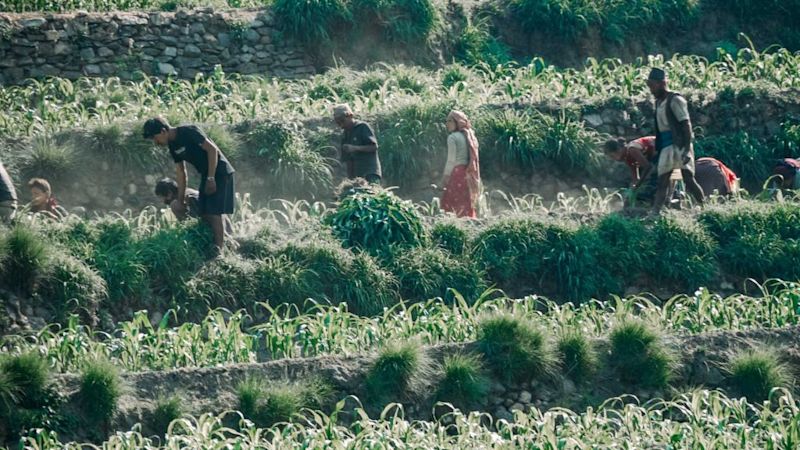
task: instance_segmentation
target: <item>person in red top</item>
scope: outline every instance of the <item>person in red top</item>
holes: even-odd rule
[[[626,163],[631,171],[631,186],[638,187],[647,179],[654,168],[654,163],[657,155],[655,147],[655,136],[646,136],[626,143],[622,138],[607,141],[605,145],[605,151],[607,156],[613,160]]]
[[[800,160],[791,158],[786,158],[779,160],[773,170],[773,176],[779,175],[781,178],[780,185],[782,189],[800,189],[800,176],[797,175],[800,170]]]
[[[716,191],[718,195],[727,196],[734,194],[738,190],[737,176],[734,172],[720,161],[716,159],[708,157],[703,157],[696,160],[696,169],[695,178],[705,193],[711,193]]]

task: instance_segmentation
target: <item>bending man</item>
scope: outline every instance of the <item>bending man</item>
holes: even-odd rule
[[[172,127],[163,118],[154,118],[146,121],[143,128],[143,138],[152,139],[156,145],[168,147],[170,154],[175,162],[178,187],[177,199],[185,209],[186,205],[186,193],[187,181],[186,162],[190,163],[201,176],[198,201],[199,213],[212,229],[217,250],[222,252],[225,233],[223,216],[232,214],[234,209],[234,168],[214,142],[207,138],[197,126],[187,125]]]

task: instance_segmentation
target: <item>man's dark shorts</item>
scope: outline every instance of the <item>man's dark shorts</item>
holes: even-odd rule
[[[215,215],[232,214],[234,211],[235,195],[234,182],[234,174],[221,175],[215,177],[217,188],[216,192],[211,195],[205,195],[205,189],[206,179],[202,181],[199,188],[199,199],[198,203],[199,215]]]

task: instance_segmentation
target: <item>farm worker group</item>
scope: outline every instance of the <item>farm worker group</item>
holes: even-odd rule
[[[648,88],[655,98],[654,135],[631,140],[614,139],[605,143],[604,150],[611,159],[626,163],[631,171],[631,185],[640,199],[651,202],[653,212],[658,213],[675,194],[675,174],[679,174],[687,191],[699,205],[703,205],[707,193],[716,192],[721,195],[731,195],[738,187],[738,180],[735,174],[720,161],[712,158],[695,159],[692,126],[686,98],[669,90],[667,74],[663,69],[652,68],[647,80]],[[155,193],[180,221],[192,216],[203,219],[213,231],[215,247],[221,251],[227,237],[232,231],[229,215],[234,211],[235,169],[215,143],[197,125],[172,126],[163,118],[151,118],[143,124],[143,137],[167,148],[175,166],[176,179],[164,178],[155,185]],[[442,209],[461,217],[474,218],[481,189],[479,143],[469,119],[462,111],[453,110],[444,120],[447,131],[447,157],[440,182]],[[348,105],[340,104],[333,107],[333,121],[342,130],[339,157],[349,179],[380,186],[383,177],[376,134],[370,125],[358,119]],[[28,182],[32,200],[25,210],[58,220],[67,214],[58,204],[46,179],[36,178]],[[18,197],[10,176],[0,161],[0,222],[10,223],[18,212]],[[780,187],[786,189],[800,189],[800,160],[784,158],[776,164],[773,174],[778,176]],[[197,190],[187,186],[187,162],[201,176]]]

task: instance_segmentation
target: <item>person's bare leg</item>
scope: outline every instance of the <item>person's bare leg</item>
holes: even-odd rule
[[[704,204],[705,196],[702,187],[698,184],[694,175],[690,170],[682,170],[681,173],[687,190],[692,196],[698,204],[702,206]]]
[[[208,223],[211,228],[214,235],[214,241],[215,245],[220,253],[222,252],[224,244],[224,239],[225,233],[222,216],[220,215],[206,215],[202,217]]]
[[[653,212],[659,213],[665,203],[670,186],[671,180],[670,181],[671,173],[669,172],[659,176],[658,181],[657,190],[654,198],[653,207]]]

